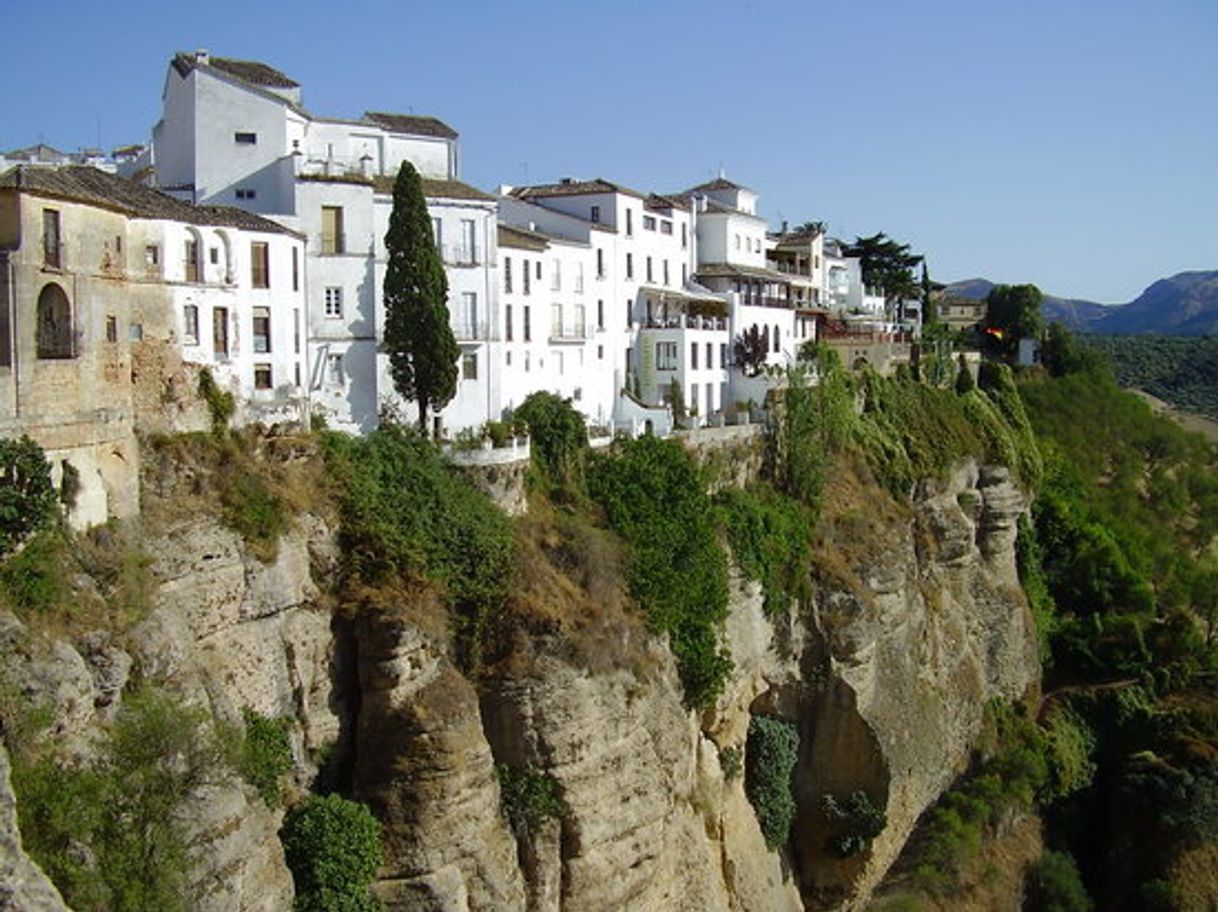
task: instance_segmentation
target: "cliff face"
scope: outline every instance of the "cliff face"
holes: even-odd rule
[[[338,564],[333,532],[317,519],[301,519],[269,566],[249,556],[237,536],[206,519],[181,522],[152,544],[158,588],[153,612],[120,644],[99,635],[14,647],[24,692],[52,699],[65,736],[80,736],[108,716],[129,673],[164,681],[220,718],[237,719],[242,707],[296,718],[297,779],[303,786],[322,770],[369,803],[384,823],[385,860],[376,890],[392,910],[767,910],[859,907],[900,850],[917,817],[962,767],[989,697],[1016,697],[1036,681],[1038,666],[1031,619],[1015,575],[1015,521],[1025,504],[1004,470],[968,464],[946,484],[918,491],[911,506],[897,506],[859,478],[845,479],[827,506],[815,562],[813,603],[779,622],[766,618],[756,586],[736,580],[725,634],[736,666],[719,705],[699,716],[686,710],[670,653],[636,624],[617,624],[609,613],[584,630],[584,650],[573,649],[561,624],[538,624],[528,632],[528,658],[497,665],[477,687],[453,665],[443,612],[427,592],[382,594],[365,605],[332,606],[326,593]],[[289,909],[293,887],[274,833],[280,820],[248,788],[227,781],[198,796],[193,843],[201,861],[196,888],[204,910]],[[740,777],[724,774],[721,749],[743,748],[751,712],[794,720],[802,737],[796,776],[798,810],[790,855],[767,850]],[[502,812],[496,764],[537,770],[559,783],[564,809],[560,816],[515,833]],[[841,826],[824,813],[824,796],[863,791],[887,814],[887,828],[862,853],[842,861],[825,846]],[[596,602],[595,586],[568,582],[580,599]]]

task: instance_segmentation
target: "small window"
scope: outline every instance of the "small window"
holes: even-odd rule
[[[254,388],[260,390],[268,390],[272,388],[272,369],[270,364],[266,363],[254,364]]]
[[[321,253],[326,256],[345,253],[344,219],[342,207],[332,206],[321,206],[321,221],[322,225],[321,238]]]
[[[212,265],[217,265],[219,262],[219,250],[215,247],[209,248],[209,260]]]
[[[255,353],[269,353],[271,349],[271,337],[270,310],[266,307],[254,307],[253,312],[253,349]]]
[[[269,288],[269,251],[267,242],[251,242],[251,283],[253,288]]]
[[[343,354],[328,354],[326,360],[326,373],[327,379],[330,385],[339,386],[343,386],[345,382],[343,359]]]
[[[117,317],[113,315],[107,315],[105,325],[105,338],[107,343],[116,343],[118,340],[118,330]]]
[[[598,224],[601,220],[601,207],[596,205],[595,205],[591,207],[591,221]]]
[[[218,359],[226,359],[229,353],[228,308],[216,307],[213,311],[213,354]]]
[[[631,253],[626,253],[626,279],[633,279],[633,258]]]
[[[537,260],[535,266],[536,274],[536,278],[539,282],[542,278],[542,264],[541,259]]]
[[[505,341],[513,341],[513,322],[512,305],[505,305]]]
[[[690,370],[697,370],[699,366],[698,361],[698,344],[695,342],[690,342],[690,349],[691,353],[690,366]]]
[[[198,306],[191,304],[184,305],[184,326],[183,335],[184,343],[188,345],[197,345],[199,341],[199,334],[198,329],[199,317]]]
[[[462,354],[462,378],[465,380],[478,380],[478,360],[476,352],[467,352]]]
[[[673,222],[666,220],[660,221],[660,230],[661,234],[672,236],[673,231]]]
[[[299,248],[294,246],[292,248],[292,291],[299,291]]]
[[[256,199],[257,191],[252,188],[238,188],[235,192],[236,200],[251,200]]]
[[[325,292],[324,312],[326,318],[333,319],[341,319],[343,315],[343,296],[341,287],[326,287]]]
[[[504,263],[503,289],[505,293],[512,293],[512,265],[510,257],[505,256]]]
[[[257,134],[254,132],[234,132],[234,141],[236,144],[253,145],[257,143]]]
[[[646,280],[649,284],[653,282],[652,256],[646,256]]]
[[[626,228],[625,233],[628,237],[633,235],[633,213],[631,209],[627,208],[625,211],[626,221]]]
[[[604,345],[597,345],[597,355],[599,361],[604,359]]]
[[[128,327],[128,337],[130,342],[139,342],[143,340],[143,328],[141,323],[131,323]]]
[[[659,370],[676,370],[678,366],[678,343],[674,341],[670,342],[657,342],[655,345],[655,352],[656,368]]]
[[[186,240],[184,246],[184,261],[186,281],[191,282],[200,282],[200,277],[199,246],[197,241],[193,240]]]
[[[651,216],[643,216],[643,226],[644,230],[652,231],[656,231],[656,219]]]
[[[603,300],[598,300],[597,305],[597,326],[598,330],[604,330],[604,304]]]
[[[531,341],[531,330],[530,307],[526,305],[523,309],[523,321],[522,332],[524,341]]]
[[[62,269],[62,242],[60,228],[60,214],[57,210],[43,209],[43,244],[44,266],[53,269]]]
[[[159,249],[159,245],[146,245],[145,250],[145,263],[151,272],[160,265]]]

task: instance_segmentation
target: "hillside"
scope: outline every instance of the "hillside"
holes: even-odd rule
[[[1168,335],[1204,335],[1218,333],[1218,271],[1195,271],[1182,273],[1154,282],[1130,303],[1107,305],[1081,299],[1068,299],[1045,294],[1043,311],[1046,321],[1059,321],[1072,330],[1113,335],[1148,333]],[[948,285],[948,293],[981,300],[995,285],[986,279],[975,278]]]

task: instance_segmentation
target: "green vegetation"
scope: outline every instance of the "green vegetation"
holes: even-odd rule
[[[247,707],[243,709],[243,729],[230,748],[230,762],[246,781],[254,787],[267,805],[273,809],[282,806],[284,797],[284,778],[293,768],[290,734],[292,723],[291,718],[269,718]]]
[[[787,612],[791,605],[805,602],[810,595],[809,548],[812,526],[809,512],[802,504],[775,491],[764,482],[748,489],[728,488],[715,497],[735,560],[746,578],[761,583],[766,614],[778,615]]]
[[[793,776],[798,757],[799,735],[794,723],[769,716],[754,715],[750,720],[746,749],[745,789],[756,815],[768,848],[775,849],[787,843],[796,811]]]
[[[295,911],[300,912],[376,912],[384,908],[380,902],[369,895],[369,889],[381,862],[380,825],[365,805],[332,794],[325,796],[312,795],[287,812],[280,834],[286,861],[293,874],[296,887]]]
[[[711,705],[722,691],[732,659],[719,642],[719,628],[726,615],[728,596],[726,559],[717,537],[710,500],[694,463],[678,442],[646,436],[619,444],[610,455],[597,458],[588,469],[588,489],[593,499],[602,507],[612,527],[627,541],[630,558],[628,577],[632,593],[654,631],[667,634],[679,669],[688,704],[702,709]]]
[[[1088,335],[1079,338],[1084,346],[1103,355],[1111,364],[1118,383],[1122,386],[1142,389],[1178,408],[1218,418],[1218,336]]]
[[[856,426],[853,378],[842,368],[836,353],[824,345],[801,350],[801,362],[787,373],[787,386],[776,396],[767,442],[767,473],[779,490],[801,501],[814,511],[819,511],[824,487],[833,459],[848,443]],[[817,381],[814,385],[809,370],[817,371]]]
[[[996,349],[1008,358],[1014,357],[1020,338],[1039,339],[1045,326],[1041,315],[1042,293],[1034,284],[1017,285],[997,285],[990,292],[987,299],[986,328],[1001,334],[987,337],[996,341]]]
[[[211,420],[213,433],[219,437],[227,433],[229,422],[235,412],[236,402],[232,392],[223,390],[218,386],[210,369],[205,367],[200,370],[198,380],[198,393],[208,408]]]
[[[1029,879],[1029,893],[1025,907],[1030,912],[1090,912],[1095,907],[1082,881],[1076,862],[1069,853],[1046,851],[1039,860]]]
[[[41,448],[25,435],[17,439],[0,439],[0,556],[11,554],[18,544],[35,532],[52,524],[57,514],[57,496],[51,481],[49,465]]]
[[[419,432],[425,434],[428,410],[443,408],[456,394],[460,351],[451,328],[447,299],[447,280],[433,233],[419,174],[409,162],[403,162],[393,186],[393,205],[385,240],[387,264],[383,285],[385,315],[383,348],[389,355],[391,373],[395,389],[403,398],[417,402]]]
[[[837,824],[839,831],[829,842],[829,851],[840,858],[849,858],[866,850],[874,839],[882,833],[887,824],[887,818],[883,811],[876,807],[867,793],[859,789],[842,798],[829,794],[823,795],[823,805],[826,816]]]
[[[588,435],[583,417],[569,400],[548,392],[539,391],[530,394],[516,410],[514,418],[526,424],[530,433],[532,459],[549,485],[561,489],[573,489],[581,486],[588,447]]]
[[[187,881],[190,866],[180,813],[191,791],[226,774],[218,743],[205,725],[204,711],[185,707],[164,692],[147,688],[125,697],[116,719],[99,745],[93,762],[77,764],[36,740],[20,742],[6,729],[7,744],[13,756],[13,781],[25,849],[52,879],[73,909],[135,912],[188,909]]]
[[[536,830],[544,820],[560,818],[565,808],[558,783],[552,776],[530,765],[515,767],[504,764],[496,764],[496,770],[500,785],[503,810],[516,834],[522,837]]]
[[[731,781],[740,777],[743,772],[743,752],[740,747],[728,746],[719,748],[719,757],[720,765],[725,781]]]
[[[863,281],[868,287],[879,288],[888,301],[898,301],[904,299],[921,297],[922,285],[915,279],[913,270],[925,261],[921,255],[911,254],[909,244],[901,244],[889,238],[882,232],[868,237],[857,237],[854,243],[843,250],[846,256],[859,257]]]
[[[398,580],[428,580],[439,585],[452,608],[459,660],[469,672],[481,667],[489,626],[503,604],[513,577],[514,538],[511,523],[499,509],[446,466],[438,449],[421,435],[397,425],[387,424],[359,440],[332,433],[325,438],[327,463],[340,486],[341,534],[349,571],[355,579],[368,584]]]

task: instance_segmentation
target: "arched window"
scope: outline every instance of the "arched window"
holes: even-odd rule
[[[75,357],[71,308],[67,296],[61,287],[54,283],[48,283],[42,290],[39,296],[37,306],[37,357],[41,359],[69,359]]]

